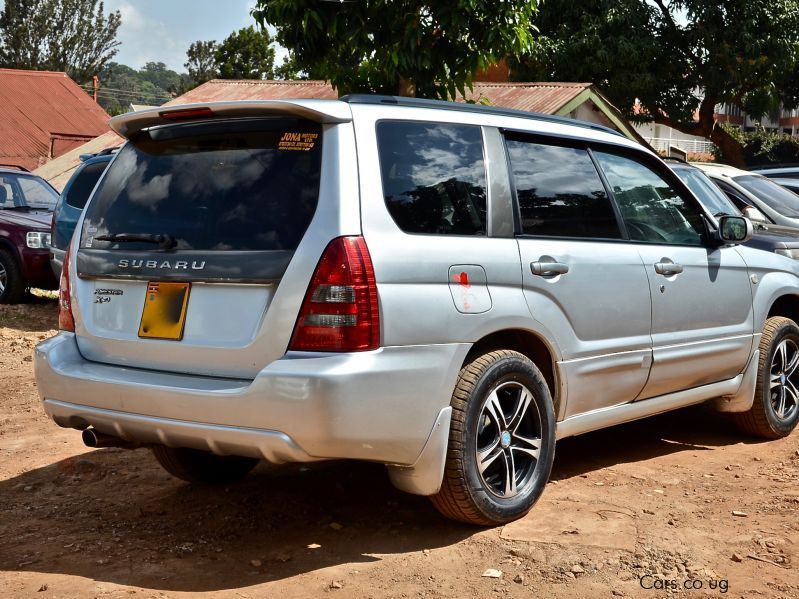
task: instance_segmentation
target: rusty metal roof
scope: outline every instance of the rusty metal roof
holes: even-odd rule
[[[252,100],[304,99],[337,99],[339,95],[330,84],[324,81],[301,80],[297,81],[251,80],[211,80],[186,93],[172,100],[165,105],[169,105],[223,101]]]
[[[15,163],[33,169],[47,160],[107,131],[108,115],[92,98],[64,73],[59,72],[0,69],[0,157],[0,163]]]
[[[328,82],[311,80],[301,81],[248,80],[212,80],[172,100],[166,105],[243,100],[271,100],[292,98],[335,99],[339,96]],[[476,82],[471,93],[467,90],[466,100],[477,101],[483,99],[495,106],[550,114],[554,114],[580,94],[591,87],[591,83],[557,83],[553,82],[511,83]]]

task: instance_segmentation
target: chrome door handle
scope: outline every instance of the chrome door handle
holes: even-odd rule
[[[538,276],[553,276],[566,273],[570,270],[567,264],[556,262],[545,262],[535,261],[530,263],[530,266],[532,274]]]
[[[679,264],[671,262],[659,262],[654,264],[655,272],[658,274],[668,276],[679,274],[683,272],[683,267]]]

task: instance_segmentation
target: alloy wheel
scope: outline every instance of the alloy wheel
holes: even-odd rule
[[[7,280],[8,276],[7,271],[3,264],[0,262],[0,295],[4,292],[7,285]]]
[[[776,416],[783,421],[791,419],[799,407],[799,390],[797,389],[799,364],[799,347],[793,340],[783,339],[776,348],[772,358],[770,373],[770,400]]]
[[[488,395],[481,410],[476,435],[476,461],[479,474],[485,487],[495,496],[505,499],[514,497],[525,492],[533,479],[541,451],[541,418],[532,394],[527,387],[515,381],[502,383]]]

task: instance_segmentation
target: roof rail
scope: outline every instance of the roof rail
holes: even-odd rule
[[[392,105],[407,107],[430,108],[523,118],[581,127],[618,135],[623,137],[623,134],[611,128],[598,124],[566,117],[534,112],[469,103],[396,96],[365,94],[349,94],[339,98],[340,100],[351,104]]]
[[[30,172],[30,170],[20,165],[14,164],[0,164],[0,168],[11,168],[24,172]]]

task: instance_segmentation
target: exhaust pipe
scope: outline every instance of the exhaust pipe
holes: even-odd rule
[[[106,434],[98,431],[92,428],[87,428],[82,433],[82,440],[87,447],[94,448],[103,448],[112,447],[130,449],[134,449],[140,447],[140,443],[133,441],[129,441],[116,436]]]

